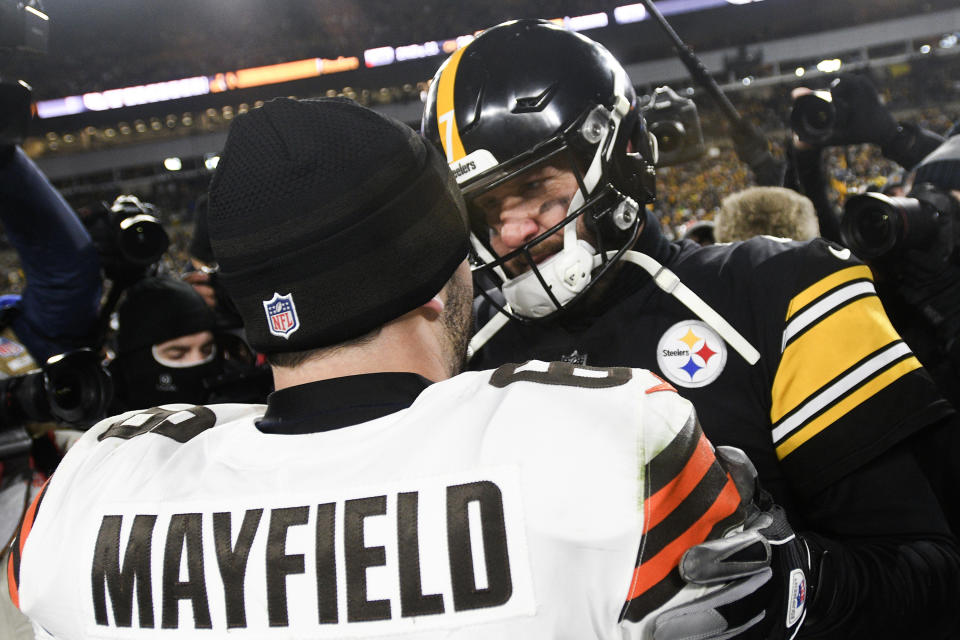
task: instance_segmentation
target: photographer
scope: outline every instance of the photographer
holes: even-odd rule
[[[88,233],[64,199],[18,145],[0,145],[0,220],[8,241],[16,250],[28,284],[19,299],[0,313],[3,334],[0,361],[5,409],[0,424],[0,438],[3,444],[0,456],[0,537],[5,543],[12,535],[26,507],[79,432],[71,430],[51,430],[53,417],[40,415],[49,412],[49,394],[67,388],[78,389],[79,377],[64,381],[69,387],[47,385],[50,372],[26,374],[57,354],[96,344],[98,312],[102,286],[99,257]],[[100,373],[97,358],[79,351],[81,377],[91,384],[78,399],[89,403],[91,413],[101,414],[109,394],[109,381]],[[20,614],[0,604],[0,636],[8,638],[33,637]],[[59,360],[68,367],[77,362],[75,357]]]
[[[114,412],[151,407],[176,402],[202,404],[206,398],[202,380],[215,376],[223,367],[214,340],[214,316],[202,299],[188,284],[170,278],[150,277],[142,280],[127,290],[125,299],[118,308],[117,356],[110,364],[116,387]]]
[[[831,83],[828,91],[814,91],[805,87],[796,88],[792,94],[794,104],[791,116],[791,125],[795,134],[792,148],[788,149],[787,186],[795,188],[813,201],[817,212],[822,238],[842,242],[839,225],[839,215],[830,202],[822,164],[823,148],[828,147],[867,143],[878,145],[884,156],[909,170],[944,141],[943,137],[910,123],[898,122],[882,103],[876,89],[870,79],[863,75],[841,74]]]
[[[873,192],[852,197],[845,203],[841,229],[847,245],[870,265],[877,277],[878,292],[894,325],[938,384],[942,394],[956,406],[960,406],[960,136],[955,135],[920,162],[908,183],[914,185],[906,197],[887,197]],[[954,505],[947,510],[955,532],[960,530],[960,517],[956,513],[960,504],[960,476],[956,467],[960,457],[960,424],[947,423],[930,432],[917,443],[917,450],[944,505]]]
[[[43,362],[51,356],[72,349],[92,346],[95,341],[99,305],[102,285],[98,255],[89,235],[71,208],[34,164],[19,147],[9,146],[0,150],[0,220],[8,240],[15,248],[28,282],[19,304],[4,310],[2,325],[11,328],[36,362]]]
[[[148,277],[128,289],[117,313],[119,328],[116,338],[117,356],[110,366],[116,385],[114,411],[118,413],[130,409],[140,409],[173,403],[201,404],[214,401],[235,401],[264,402],[270,386],[253,366],[246,362],[226,358],[214,313],[199,294],[187,283],[168,277]]]

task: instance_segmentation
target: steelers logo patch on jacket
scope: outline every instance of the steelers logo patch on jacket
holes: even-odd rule
[[[692,388],[705,386],[716,380],[722,372],[726,363],[727,349],[725,344],[715,331],[702,322],[693,320],[678,322],[667,330],[660,339],[657,346],[657,362],[663,374],[674,383],[683,387]]]

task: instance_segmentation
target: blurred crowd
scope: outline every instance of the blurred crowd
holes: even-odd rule
[[[471,34],[487,26],[518,17],[558,18],[604,12],[611,14],[614,8],[630,2],[605,0],[517,0],[454,7],[443,0],[370,0],[360,3],[345,3],[338,0],[285,0],[268,3],[236,0],[227,12],[215,4],[175,0],[147,5],[139,3],[78,4],[64,0],[47,0],[42,4],[51,17],[50,54],[19,61],[23,76],[32,83],[37,98],[44,99],[259,66],[312,57],[360,56],[368,48],[414,44]],[[817,31],[839,24],[857,24],[952,7],[950,0],[886,0],[868,3],[833,3],[817,0],[817,7],[805,10],[780,1],[777,11],[787,11],[789,20],[769,21],[760,16],[754,24],[743,25],[743,29],[714,29],[707,22],[678,20],[689,43],[702,51]],[[628,29],[614,29],[598,34],[625,63],[649,58],[654,47],[664,57],[663,40],[640,37]]]

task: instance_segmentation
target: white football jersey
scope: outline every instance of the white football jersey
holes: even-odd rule
[[[669,384],[647,371],[531,362],[461,375],[427,387],[408,408],[359,424],[323,432],[279,435],[257,430],[264,405],[169,406],[124,414],[97,424],[73,447],[28,513],[8,566],[12,598],[36,625],[55,638],[438,638],[649,638],[649,613],[706,593],[681,581],[676,565],[685,549],[740,525],[739,495],[699,429],[692,408]]]

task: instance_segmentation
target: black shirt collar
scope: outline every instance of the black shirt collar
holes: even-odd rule
[[[262,419],[257,422],[257,427],[261,432],[277,434],[301,434],[331,430],[365,422],[388,415],[411,406],[420,393],[430,385],[430,381],[416,374],[391,372],[359,375],[318,381],[274,391],[268,398],[268,408]]]

